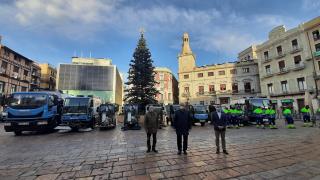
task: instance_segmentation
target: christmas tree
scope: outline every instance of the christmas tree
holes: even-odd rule
[[[155,97],[159,92],[155,87],[156,82],[157,83],[154,79],[155,74],[154,70],[153,61],[151,58],[151,54],[146,44],[146,40],[145,40],[143,32],[142,32],[137,46],[133,55],[133,59],[130,62],[130,66],[128,74],[128,81],[126,84],[130,88],[126,90],[127,94],[124,100],[128,102],[144,106],[148,104],[158,103]]]

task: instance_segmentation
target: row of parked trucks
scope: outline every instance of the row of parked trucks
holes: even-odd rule
[[[5,131],[12,132],[19,136],[24,131],[49,131],[53,130],[57,127],[68,127],[73,130],[77,130],[80,128],[93,128],[98,127],[102,129],[107,128],[113,128],[117,126],[116,114],[119,110],[119,105],[108,103],[102,103],[100,99],[90,96],[86,97],[82,96],[72,97],[63,97],[63,94],[56,92],[18,92],[13,94],[4,101],[5,109],[3,113],[5,123],[4,124]],[[248,98],[250,99],[238,100],[231,103],[241,108],[244,112],[243,121],[248,123],[255,122],[255,116],[253,112],[256,107],[268,108],[271,104],[270,100],[265,98]],[[123,130],[134,129],[140,129],[139,120],[139,109],[137,105],[132,105],[128,104],[123,106],[124,118],[124,123]],[[193,124],[200,123],[203,127],[209,120],[209,110],[208,106],[202,105],[189,105],[188,109],[189,109],[193,120]],[[179,109],[179,105],[169,105],[165,106],[157,104],[151,104],[146,107],[145,112],[152,105],[161,117],[160,126],[164,125],[164,117],[169,118],[169,121],[173,121],[174,112]],[[214,105],[218,108],[225,108],[219,105]]]
[[[80,128],[93,128],[97,126],[101,128],[105,128],[116,127],[116,120],[115,115],[119,108],[119,105],[108,103],[101,103],[100,99],[91,96],[85,97],[81,96],[75,97],[64,97],[58,92],[18,92],[13,94],[2,102],[5,109],[3,112],[4,126],[5,132],[13,132],[17,135],[21,135],[22,131],[51,131],[57,127],[69,127],[73,130],[77,130]]]

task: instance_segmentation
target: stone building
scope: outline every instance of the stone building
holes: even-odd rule
[[[48,90],[52,91],[56,90],[56,80],[57,72],[56,68],[52,65],[48,63],[42,63],[44,64],[40,64],[41,70],[41,75],[40,88],[43,90]]]
[[[31,76],[30,87],[30,91],[38,91],[40,90],[40,86],[41,72],[41,68],[39,64],[34,62],[33,61],[31,68]]]
[[[202,104],[207,105],[212,103],[219,104],[229,104],[231,100],[235,100],[250,97],[255,97],[259,95],[260,91],[259,77],[258,70],[258,66],[254,49],[256,47],[250,47],[239,54],[239,60],[235,62],[231,62],[227,63],[201,66],[196,66],[196,58],[190,47],[188,34],[184,33],[182,40],[183,40],[181,52],[178,57],[179,69],[178,78],[179,76],[179,102],[188,102],[192,104]]]
[[[0,91],[1,95],[5,95],[6,96],[14,92],[23,91],[27,91],[38,90],[39,88],[38,78],[40,77],[38,73],[39,73],[39,66],[35,62],[13,50],[6,46],[2,45],[0,40]]]
[[[156,96],[156,100],[160,103],[167,105],[168,104],[177,104],[178,102],[178,92],[179,94],[178,88],[178,84],[177,80],[173,74],[171,70],[165,67],[157,67],[154,69],[155,73],[155,81],[159,84],[155,84],[157,89],[160,93]]]
[[[300,110],[306,104],[312,105],[311,100],[314,99],[315,89],[316,85],[314,77],[315,69],[313,57],[310,48],[309,39],[305,31],[305,24],[300,24],[298,27],[288,30],[282,25],[271,30],[268,40],[257,46],[256,51],[258,58],[261,88],[262,95],[271,99],[276,106],[280,107],[286,105],[292,105],[296,111]],[[314,43],[313,48],[313,52],[316,52],[316,46]],[[310,30],[313,31],[316,27],[313,26]],[[319,29],[319,23],[317,29]]]

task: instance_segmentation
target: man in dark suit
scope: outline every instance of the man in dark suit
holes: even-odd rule
[[[213,110],[211,113],[212,121],[211,123],[213,124],[215,133],[216,141],[216,146],[217,148],[216,153],[219,154],[220,152],[220,145],[219,141],[220,137],[221,137],[223,153],[225,154],[229,154],[228,153],[226,149],[226,144],[225,137],[227,121],[227,115],[221,110],[223,109],[218,109],[218,110],[214,107],[213,106]]]
[[[176,130],[177,137],[178,155],[181,155],[182,147],[182,136],[183,138],[183,150],[184,154],[187,154],[188,143],[188,139],[189,131],[191,128],[192,123],[190,115],[190,112],[187,111],[184,104],[180,104],[180,108],[179,110],[175,112],[174,121],[174,127]]]

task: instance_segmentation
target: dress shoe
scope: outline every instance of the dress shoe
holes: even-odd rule
[[[219,154],[221,152],[218,150],[217,149],[216,154]]]
[[[230,154],[225,150],[223,150],[223,153],[227,155]]]
[[[177,151],[179,152],[176,154],[181,155],[181,151]]]
[[[187,155],[187,151],[184,151],[184,154]]]
[[[158,150],[154,149],[152,151],[156,153],[158,153]]]
[[[149,153],[150,151],[150,149],[149,149],[145,152]]]

